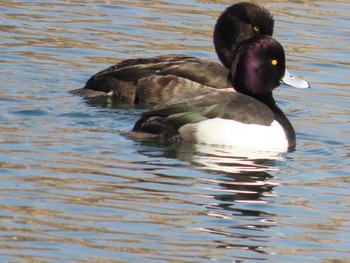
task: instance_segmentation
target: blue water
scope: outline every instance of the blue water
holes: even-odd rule
[[[350,223],[349,100],[350,23],[348,1],[299,1],[261,1],[275,16],[275,36],[285,47],[289,69],[310,82],[312,89],[298,90],[282,87],[276,93],[276,99],[295,127],[298,140],[296,151],[288,153],[248,153],[232,149],[195,145],[178,145],[137,140],[127,134],[143,110],[124,107],[112,107],[109,102],[89,101],[70,95],[68,91],[81,87],[92,74],[123,59],[172,53],[183,53],[217,61],[211,38],[215,18],[232,1],[134,1],[109,2],[25,1],[5,1],[0,4],[0,78],[1,82],[0,107],[0,176],[0,262],[349,262]]]

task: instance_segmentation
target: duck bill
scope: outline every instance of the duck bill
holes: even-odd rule
[[[280,81],[281,81],[282,84],[285,84],[293,87],[305,89],[310,88],[310,87],[309,83],[301,79],[299,79],[295,77],[286,69],[285,72],[285,74]]]

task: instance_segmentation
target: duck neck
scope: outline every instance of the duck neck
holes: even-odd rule
[[[256,99],[268,106],[272,111],[274,115],[277,122],[281,125],[285,132],[288,142],[289,148],[292,149],[295,147],[296,142],[296,138],[294,129],[292,125],[286,116],[283,112],[277,105],[273,97],[272,92],[267,94],[256,96],[252,96]]]

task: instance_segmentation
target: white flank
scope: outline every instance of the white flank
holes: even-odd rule
[[[186,124],[179,129],[179,133],[183,140],[198,143],[216,145],[221,145],[241,147],[246,147],[267,149],[286,148],[288,147],[288,142],[284,131],[281,125],[277,121],[273,121],[270,126],[265,126],[254,124],[244,124],[236,121],[216,118],[193,124]]]

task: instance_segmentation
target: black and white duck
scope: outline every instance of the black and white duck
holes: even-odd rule
[[[268,35],[253,37],[238,43],[232,54],[232,62],[230,68],[229,78],[232,85],[237,92],[228,92],[220,90],[206,89],[189,90],[181,94],[175,95],[155,106],[153,110],[144,113],[134,126],[133,131],[156,135],[166,139],[204,144],[247,147],[262,149],[292,149],[296,143],[296,136],[292,125],[280,108],[276,105],[273,95],[273,90],[286,80],[289,85],[301,88],[309,88],[304,82],[293,79],[286,73],[284,49],[278,41]]]

